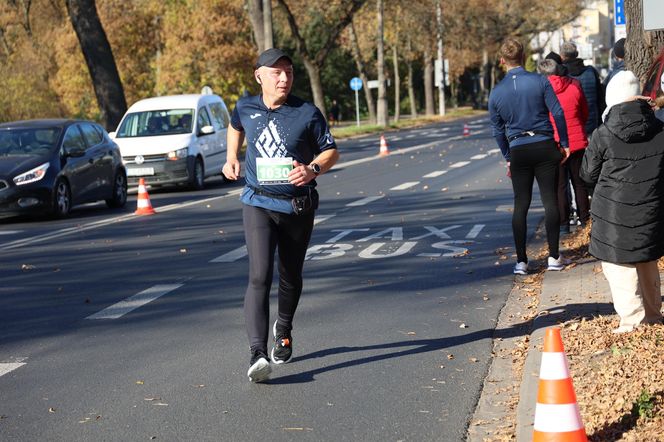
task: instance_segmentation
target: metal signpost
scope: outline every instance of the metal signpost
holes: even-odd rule
[[[350,86],[351,90],[355,91],[356,113],[356,118],[357,126],[360,127],[359,104],[359,99],[358,92],[362,89],[363,85],[362,80],[358,77],[353,77],[350,81]]]

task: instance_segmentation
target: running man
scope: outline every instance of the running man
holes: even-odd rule
[[[239,149],[246,137],[245,174],[246,185],[240,198],[243,204],[243,221],[249,261],[249,280],[244,303],[244,312],[251,353],[248,377],[251,382],[262,382],[268,379],[271,371],[270,363],[281,364],[290,361],[293,342],[291,334],[293,319],[302,290],[302,268],[313,228],[314,215],[318,205],[318,196],[315,178],[334,166],[339,156],[323,114],[311,103],[290,94],[293,82],[292,59],[280,49],[272,48],[261,53],[255,66],[254,77],[261,87],[261,95],[241,98],[234,109],[227,135],[227,160],[221,172],[230,180],[237,180],[240,175]],[[277,249],[279,282],[278,297],[278,316],[272,327],[274,342],[269,358],[267,348],[269,333],[269,297],[273,274],[275,253]]]

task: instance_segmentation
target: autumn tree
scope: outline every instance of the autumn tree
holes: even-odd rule
[[[313,1],[301,0],[277,0],[278,7],[284,17],[295,45],[297,53],[301,58],[308,75],[315,105],[326,115],[323,85],[321,81],[321,71],[330,52],[337,45],[337,41],[341,33],[350,23],[354,15],[367,0],[332,0],[324,2],[320,0]]]

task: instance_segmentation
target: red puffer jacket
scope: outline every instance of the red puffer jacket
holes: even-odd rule
[[[566,122],[569,141],[570,152],[578,151],[585,148],[588,144],[588,138],[584,128],[586,122],[588,118],[588,105],[578,80],[565,76],[550,75],[548,78],[564,112]],[[553,127],[555,140],[559,141],[558,132],[551,114],[549,116]]]

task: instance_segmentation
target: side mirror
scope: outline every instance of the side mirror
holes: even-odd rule
[[[115,139],[116,135],[116,133],[114,130],[113,132],[109,132],[108,134],[111,139]]]
[[[200,135],[207,135],[214,134],[215,132],[214,127],[209,125],[207,126],[202,126],[199,132]]]
[[[84,149],[76,148],[64,148],[64,156],[67,157],[81,157],[85,155],[85,151]]]

